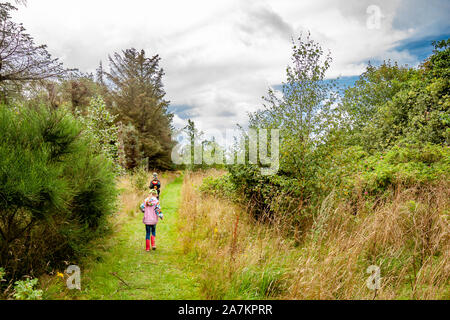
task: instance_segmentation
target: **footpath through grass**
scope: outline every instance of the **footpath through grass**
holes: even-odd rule
[[[177,235],[177,213],[180,199],[183,177],[178,177],[164,188],[161,194],[161,204],[165,218],[157,224],[156,239],[157,251],[145,252],[145,228],[142,222],[142,214],[136,214],[132,217],[127,218],[116,233],[106,239],[95,261],[88,263],[87,268],[82,274],[81,284],[83,289],[75,295],[74,289],[70,294],[79,299],[103,299],[122,300],[133,299],[164,300],[201,299],[196,279],[188,259],[181,251]]]

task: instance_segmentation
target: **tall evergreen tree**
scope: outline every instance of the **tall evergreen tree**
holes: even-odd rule
[[[172,129],[172,114],[168,112],[169,101],[164,99],[165,95],[162,80],[164,72],[159,65],[161,59],[158,54],[148,59],[144,50],[138,51],[132,48],[109,57],[109,72],[101,71],[105,76],[110,92],[113,110],[118,116],[118,120],[126,125],[131,124],[135,127],[138,133],[141,153],[144,158],[148,158],[148,168],[169,169],[171,165],[170,155],[173,144],[171,135]]]

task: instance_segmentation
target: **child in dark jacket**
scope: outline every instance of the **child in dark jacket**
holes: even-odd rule
[[[154,173],[153,174],[153,179],[150,183],[149,188],[157,190],[157,197],[159,201],[159,199],[161,186],[161,182],[159,180],[156,172]]]

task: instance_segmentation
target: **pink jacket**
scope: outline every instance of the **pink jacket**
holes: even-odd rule
[[[157,210],[159,210],[159,201],[155,198],[148,198],[144,201],[145,205],[145,209],[144,213],[143,222],[146,225],[155,225],[158,223],[158,219]]]

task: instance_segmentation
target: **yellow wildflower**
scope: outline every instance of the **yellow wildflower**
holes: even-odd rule
[[[63,274],[59,272],[57,272],[57,277],[59,277],[64,278],[64,274]]]

